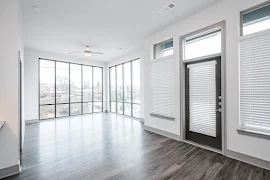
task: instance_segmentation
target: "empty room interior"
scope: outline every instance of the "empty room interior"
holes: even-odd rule
[[[0,179],[9,180],[170,180],[270,180],[270,0],[260,0],[103,0],[0,0]]]

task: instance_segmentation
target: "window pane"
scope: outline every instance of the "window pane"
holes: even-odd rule
[[[140,105],[134,104],[133,105],[133,117],[140,118]]]
[[[50,105],[46,106],[40,106],[40,119],[44,119],[55,118],[55,105]]]
[[[118,65],[117,68],[117,101],[119,102],[123,102],[123,80],[122,76],[123,78],[122,73],[123,73],[122,70],[122,65]]]
[[[137,60],[132,62],[132,66],[133,70],[132,68],[133,76],[132,74],[133,80],[133,103],[141,104],[140,103],[140,60]]]
[[[116,84],[115,80],[116,80],[115,74],[116,76],[115,71],[115,67],[111,67],[110,70],[110,92],[111,90],[110,95],[111,96],[110,99],[112,101],[116,101],[116,93],[115,95],[116,91]]]
[[[124,106],[124,114],[128,116],[131,116],[131,104],[127,103],[125,103]]]
[[[131,62],[127,62],[129,63],[125,63],[124,66],[124,102],[131,102]]]
[[[70,112],[71,110],[70,114],[73,115],[77,115],[81,114],[81,103],[73,103],[75,104],[70,104]]]
[[[92,101],[92,67],[90,66],[83,66],[83,101],[86,102]]]
[[[212,33],[208,33],[207,35],[199,35],[199,37],[193,38],[189,40],[185,40],[185,49],[184,47],[185,53],[184,51],[185,56],[184,60],[194,58],[201,57],[218,53],[221,53],[221,31],[219,30]]]
[[[102,101],[102,68],[97,67],[93,67],[94,73],[94,100],[97,101]]]
[[[102,102],[94,102],[94,112],[102,112]]]
[[[86,114],[92,113],[92,103],[84,103],[83,106],[83,113]]]
[[[123,114],[123,103],[117,103],[117,113],[119,114]]]
[[[168,56],[171,55],[173,55],[173,40],[172,39],[165,42],[160,43],[154,46],[155,52],[154,57],[155,59]]]
[[[55,104],[55,63],[54,61],[40,60],[40,104]]]
[[[114,112],[115,114],[116,110],[116,102],[111,102],[111,112]]]
[[[250,12],[243,14],[243,35],[245,35],[261,31],[268,29],[270,29],[270,5],[267,5],[260,8]]]
[[[56,117],[70,116],[69,115],[69,104],[59,104],[61,105],[56,105]]]
[[[70,65],[70,101],[73,102],[81,102],[81,65],[71,64]]]
[[[56,102],[59,103],[69,103],[69,65],[68,63],[56,62]]]

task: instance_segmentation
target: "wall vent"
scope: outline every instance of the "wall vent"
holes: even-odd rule
[[[167,5],[166,6],[159,10],[159,14],[160,13],[163,15],[167,14],[168,12],[172,10],[175,6],[175,4],[171,3]]]

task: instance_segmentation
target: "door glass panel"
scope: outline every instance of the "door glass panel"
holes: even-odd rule
[[[55,104],[55,62],[53,61],[44,60],[40,60],[40,104]],[[41,109],[45,110],[44,108]]]
[[[68,63],[56,62],[56,99],[57,103],[69,103],[69,65]]]
[[[90,66],[83,66],[83,101],[86,102],[92,101],[92,67]]]
[[[216,137],[216,65],[217,61],[208,61],[210,62],[205,62],[188,65],[189,71],[189,115],[190,119],[189,124],[189,131],[190,131],[210,136]]]
[[[71,64],[70,65],[70,102],[81,102],[82,99],[81,98],[82,89],[81,88],[82,82],[81,75],[81,65]]]

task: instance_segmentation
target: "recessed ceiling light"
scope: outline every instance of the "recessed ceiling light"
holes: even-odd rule
[[[32,9],[36,12],[40,12],[42,10],[37,6],[32,6]]]

